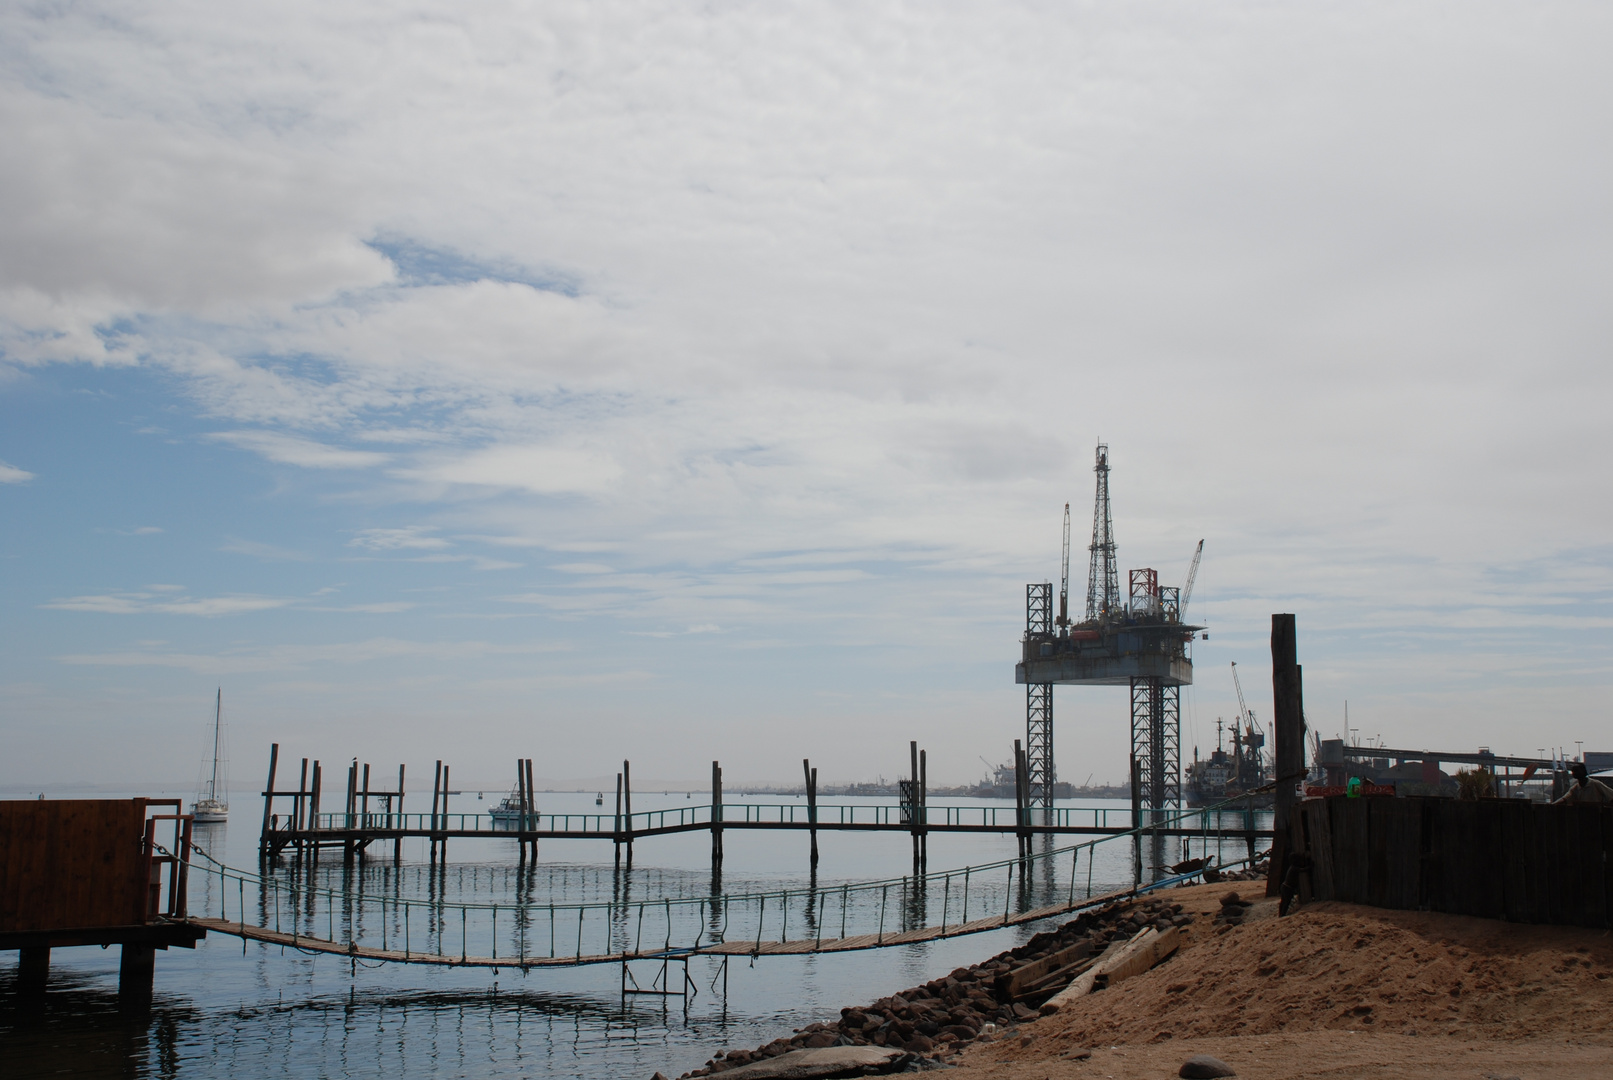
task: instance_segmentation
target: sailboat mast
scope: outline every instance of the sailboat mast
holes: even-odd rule
[[[217,784],[218,763],[220,744],[221,711],[222,699],[222,690],[218,687],[215,717],[215,741],[212,772],[209,788],[209,798],[216,800],[217,794],[216,790]]]

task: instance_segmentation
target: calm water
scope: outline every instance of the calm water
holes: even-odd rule
[[[688,968],[697,989],[689,999],[624,995],[618,965],[530,971],[359,964],[213,935],[194,949],[158,953],[154,1006],[146,1017],[125,1018],[116,1009],[118,948],[56,950],[45,1003],[21,1013],[14,1003],[15,953],[0,954],[0,991],[7,1005],[0,1026],[0,1072],[9,1077],[75,1075],[262,1078],[381,1077],[645,1077],[659,1070],[674,1076],[730,1046],[753,1047],[858,1003],[922,982],[1021,942],[1037,928],[1016,928],[886,950],[729,961],[695,958]],[[431,874],[424,841],[405,842],[400,865],[385,851],[350,869],[327,853],[316,871],[285,864],[276,878],[405,899],[429,896],[537,904],[685,896],[806,888],[810,885],[807,834],[727,831],[722,880],[713,882],[707,833],[639,840],[632,870],[616,869],[607,840],[544,841],[535,873],[517,874],[513,840],[454,840],[445,872]],[[911,841],[903,834],[821,833],[817,887],[902,875],[911,869]],[[233,867],[256,867],[256,800],[237,795],[232,825],[197,828],[198,843]],[[1071,868],[1060,860],[1040,868],[1022,890],[975,883],[973,918],[986,903],[1033,906],[1068,893]],[[931,836],[929,866],[934,871],[1007,859],[1016,853],[1012,836]],[[1100,847],[1096,859],[1077,867],[1077,887],[1100,892],[1131,880],[1131,847],[1123,840]],[[199,874],[191,883],[192,911],[238,910],[235,895],[220,896],[219,880]],[[594,811],[591,794],[542,794],[538,804],[544,813]],[[635,795],[635,811],[690,804],[683,796]],[[824,935],[839,933],[837,909],[823,901]],[[328,913],[321,905],[304,930],[324,935]],[[451,809],[472,813],[489,805],[462,796]],[[647,984],[660,970],[646,964],[634,976]],[[927,913],[933,921],[943,906],[932,892]],[[1226,858],[1242,855],[1242,843],[1228,841]],[[731,936],[748,934],[736,912]],[[534,930],[533,952],[548,947]]]

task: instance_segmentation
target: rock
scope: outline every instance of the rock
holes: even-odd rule
[[[1235,1072],[1229,1065],[1210,1055],[1199,1054],[1191,1057],[1181,1066],[1178,1075],[1185,1080],[1211,1080],[1215,1078],[1236,1076]]]
[[[1221,904],[1224,906],[1231,904],[1236,904],[1241,902],[1241,898],[1239,893],[1235,891],[1231,891],[1222,897]]]
[[[835,1046],[839,1040],[838,1036],[823,1032],[819,1032],[810,1036],[805,1043],[806,1048],[812,1049]]]
[[[926,1054],[932,1051],[935,1045],[933,1040],[924,1034],[916,1034],[903,1046],[907,1052],[915,1054]]]
[[[651,1080],[669,1080],[664,1073],[658,1071],[652,1076]]]
[[[865,1047],[834,1047],[830,1048],[800,1050],[726,1071],[723,1075],[731,1080],[814,1080],[862,1070],[888,1071],[902,1063],[910,1055],[900,1050]]]
[[[1016,1003],[1012,1006],[1015,1017],[1021,1020],[1035,1019],[1039,1014],[1022,1003]]]

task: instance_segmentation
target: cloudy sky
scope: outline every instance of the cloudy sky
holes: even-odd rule
[[[1191,614],[1212,627],[1184,702],[1184,743],[1211,746],[1216,718],[1234,712],[1231,660],[1262,717],[1270,712],[1269,614],[1296,613],[1311,724],[1397,745],[1613,748],[1608,722],[1613,580],[1608,438],[1613,328],[1613,10],[1593,3],[547,4],[203,4],[12,4],[0,11],[0,758],[0,785],[155,784],[193,776],[215,688],[223,686],[237,779],[255,784],[273,739],[291,756],[454,764],[456,777],[494,784],[520,753],[548,778],[600,776],[627,754],[648,777],[699,780],[719,756],[731,778],[790,781],[810,755],[829,782],[896,774],[918,737],[940,782],[973,780],[1023,732],[1024,692],[1011,681],[1027,581],[1057,580],[1061,507],[1073,504],[1082,594],[1096,441],[1110,444],[1120,560],[1180,582],[1197,539],[1207,540]],[[1125,691],[1063,689],[1057,695],[1059,775],[1077,782],[1125,775]]]

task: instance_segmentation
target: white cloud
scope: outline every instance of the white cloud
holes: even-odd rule
[[[35,474],[0,461],[0,483],[10,484],[23,483],[35,478]]]
[[[377,551],[398,550],[430,550],[451,547],[450,542],[442,538],[429,535],[435,527],[419,526],[410,526],[399,528],[373,528],[361,530],[348,544]]]
[[[382,464],[390,459],[390,455],[369,451],[352,450],[333,447],[308,439],[267,431],[243,431],[210,433],[207,437],[251,451],[275,462],[319,469],[335,469],[364,468]]]
[[[286,607],[292,600],[266,596],[234,595],[211,597],[174,596],[173,587],[152,586],[149,591],[83,595],[57,599],[39,606],[48,609],[123,615],[152,614],[169,614],[203,616],[231,615]]]
[[[518,489],[546,495],[573,494],[600,494],[613,488],[623,475],[622,467],[608,454],[556,447],[525,445],[509,445],[492,447],[432,463],[418,469],[404,471],[399,474],[429,483],[461,484]]]

